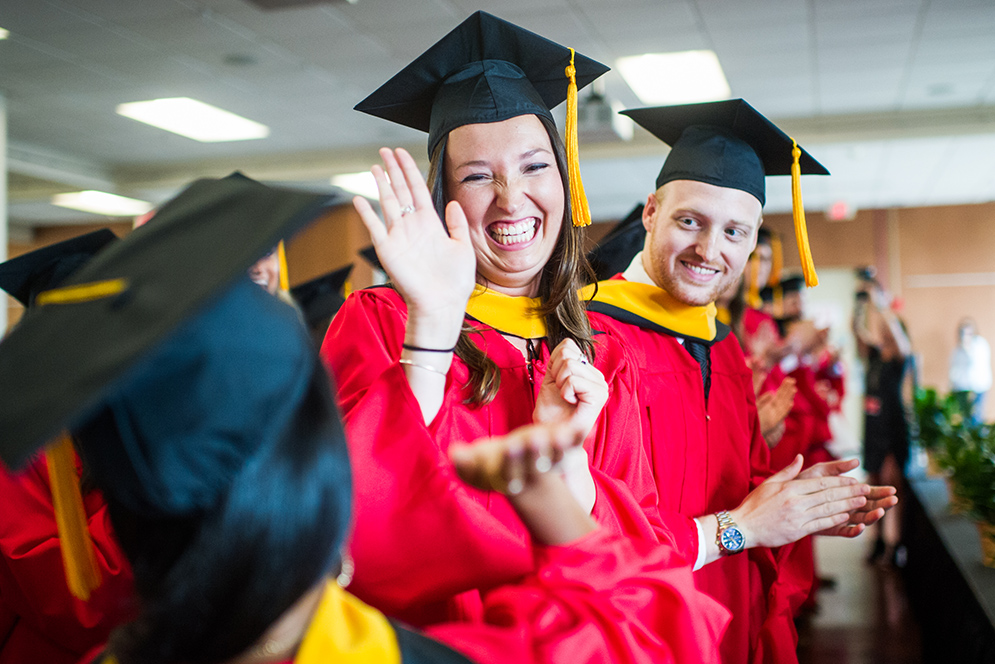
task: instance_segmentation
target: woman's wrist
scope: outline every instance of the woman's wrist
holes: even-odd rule
[[[421,348],[442,351],[455,347],[462,326],[464,314],[463,310],[450,310],[437,308],[430,312],[416,311],[409,310],[403,343],[412,348]]]

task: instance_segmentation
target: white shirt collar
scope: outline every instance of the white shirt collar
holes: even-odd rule
[[[652,285],[656,285],[653,280],[646,271],[642,260],[643,252],[641,251],[635,255],[635,256],[627,269],[621,274],[625,279],[630,282]]]

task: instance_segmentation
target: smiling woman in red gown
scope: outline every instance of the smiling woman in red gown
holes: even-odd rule
[[[599,331],[600,317],[587,314],[577,294],[586,277],[583,255],[584,206],[579,181],[568,175],[574,155],[566,155],[548,109],[568,97],[567,66],[580,87],[607,70],[602,65],[502,20],[479,11],[356,107],[360,110],[429,132],[430,173],[427,187],[408,152],[381,149],[384,166],[372,168],[379,185],[383,223],[364,198],[355,201],[393,286],[353,293],[332,323],[321,352],[335,378],[357,468],[357,514],[351,549],[358,563],[353,590],[376,606],[422,626],[449,617],[479,616],[482,591],[532,570],[529,540],[502,495],[471,489],[458,498],[434,472],[444,461],[449,441],[500,435],[531,422],[567,422],[586,436],[585,454],[564,460],[564,473],[575,494],[600,524],[615,532],[676,543],[675,558],[693,559],[694,534],[687,527],[673,534],[660,523],[652,477],[644,455],[630,371],[618,342]],[[429,451],[406,448],[404,431],[426,429],[435,443]],[[394,467],[379,477],[365,476],[365,457]],[[439,521],[450,526],[446,541],[423,541]],[[473,514],[473,519],[453,519],[452,513]],[[415,406],[416,417],[405,417],[406,406]]]

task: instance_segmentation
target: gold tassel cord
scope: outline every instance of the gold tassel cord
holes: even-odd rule
[[[758,283],[759,273],[759,266],[760,260],[758,255],[755,252],[750,258],[749,262],[750,276],[749,286],[746,298],[748,306],[754,309],[758,309],[763,305],[759,294],[760,287]]]
[[[41,306],[55,304],[71,304],[87,302],[120,294],[129,288],[126,279],[114,279],[71,286],[44,291],[38,294],[35,301],[35,306]]]
[[[779,284],[781,279],[783,268],[783,246],[780,238],[778,234],[771,232],[770,241],[772,256],[771,270],[767,285],[773,287]]]
[[[279,269],[279,279],[280,289],[285,292],[289,292],[289,278],[286,255],[285,245],[282,239],[278,245],[277,249],[278,253]]]
[[[575,51],[571,48],[570,64],[564,71],[569,80],[567,94],[567,112],[565,126],[565,142],[573,225],[579,227],[589,226],[591,222],[591,216],[582,181],[579,163],[578,114],[578,92],[576,80],[575,57]]]
[[[795,231],[803,271],[807,287],[813,287],[819,284],[810,249],[802,199],[800,180],[800,161],[801,151],[795,140],[791,139],[793,143],[791,172],[792,194],[792,208]]]
[[[783,318],[784,314],[783,295],[783,288],[778,284],[773,287],[773,306],[772,310],[774,319],[778,319]]]
[[[46,454],[55,515],[68,587],[73,596],[84,601],[88,600],[90,595],[101,583],[101,576],[89,531],[75,467],[75,453],[69,434],[63,434],[61,439],[47,447]]]

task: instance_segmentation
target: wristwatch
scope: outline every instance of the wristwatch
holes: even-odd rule
[[[727,511],[721,511],[716,514],[718,522],[718,527],[716,539],[716,543],[719,549],[720,555],[731,555],[745,550],[745,539],[742,533]]]

